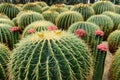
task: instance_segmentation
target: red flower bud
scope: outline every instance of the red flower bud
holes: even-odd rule
[[[19,27],[13,27],[9,30],[12,32],[16,32],[19,31]]]
[[[105,53],[108,49],[108,46],[107,46],[103,44],[99,44],[97,47],[97,49],[102,50],[100,51],[105,51]]]
[[[100,36],[104,36],[104,32],[100,30],[96,30],[95,33],[96,35]]]
[[[82,29],[77,29],[75,32],[76,35],[78,35],[78,37],[85,37],[86,35],[86,31]]]
[[[28,32],[30,34],[35,33],[35,30],[33,29],[29,29]]]
[[[51,26],[47,28],[49,29],[47,30],[52,31],[57,30],[57,27],[55,26]]]

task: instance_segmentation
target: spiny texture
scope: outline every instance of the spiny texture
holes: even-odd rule
[[[10,32],[10,28],[13,27],[7,24],[0,24],[0,42],[6,44],[11,50],[13,47],[13,43],[14,39],[13,41],[13,35],[11,31]]]
[[[86,35],[83,39],[84,41],[85,39],[85,41],[88,45],[92,46],[95,39],[94,40],[95,36],[95,32],[96,30],[100,30],[99,26],[96,25],[92,23],[88,22],[77,22],[73,24],[69,27],[68,31],[72,33],[75,33],[77,31],[75,30],[82,29],[86,31]]]
[[[120,30],[116,30],[110,34],[107,40],[108,42],[109,47],[109,51],[114,54],[115,51],[116,53],[116,51],[120,46]]]
[[[120,78],[120,47],[115,54],[114,58],[113,59],[111,70],[112,75],[110,76],[112,76],[112,80],[119,80]]]
[[[14,22],[13,23],[10,19],[0,18],[0,25],[2,23],[3,24],[7,24],[13,26],[15,25]]]
[[[42,13],[42,8],[38,5],[37,5],[34,3],[28,3],[23,6],[23,10],[30,10],[40,13]]]
[[[0,13],[4,13],[5,14],[11,19],[13,19],[15,16],[16,18],[16,16],[19,12],[20,11],[15,5],[6,3],[4,3],[0,5]]]
[[[91,61],[91,57],[89,52],[87,48],[83,42],[75,36],[72,34],[62,31],[46,31],[48,32],[36,33],[24,39],[19,43],[17,48],[15,49],[10,63],[11,63],[9,67],[10,67],[10,72],[14,75],[10,75],[12,78],[12,80],[52,80],[87,80],[88,77],[91,71],[91,65],[92,65]]]
[[[101,14],[108,16],[112,19],[114,24],[113,31],[117,29],[119,24],[120,24],[120,15],[113,12],[107,11],[105,12],[104,12]]]
[[[120,5],[115,5],[115,12],[119,14],[120,14]]]
[[[8,16],[2,13],[0,13],[0,18],[9,19],[10,19]]]
[[[56,20],[56,24],[59,29],[66,30],[70,27],[70,25],[74,23],[79,21],[83,21],[83,18],[81,14],[75,11],[66,11],[68,12],[64,12],[59,15]]]
[[[104,40],[106,40],[108,36],[111,32],[113,29],[114,24],[111,18],[105,15],[96,15],[92,16],[86,21],[94,23],[98,25],[103,32],[104,30],[105,35],[104,36]]]
[[[35,4],[40,5],[38,6],[44,7],[48,6],[45,2],[41,1],[39,2],[35,2]]]
[[[113,4],[109,1],[97,1],[99,2],[95,2],[92,6],[96,14],[100,14],[104,12],[105,11],[110,11],[114,12],[115,10],[114,4]]]
[[[29,12],[29,11],[25,13],[20,15],[18,18],[18,26],[21,27],[19,28],[23,30],[25,27],[33,22],[41,20],[43,20],[43,16],[40,14],[36,12]]]
[[[75,5],[71,10],[73,11],[77,11],[82,14],[83,17],[85,21],[91,16],[95,14],[95,13],[92,7],[87,4],[77,4],[79,5]]]
[[[42,14],[45,20],[49,21],[55,24],[55,21],[59,14],[58,12],[49,10],[42,13]]]
[[[0,43],[0,80],[8,80],[8,69],[7,65],[10,59],[10,53],[11,53],[9,49],[4,45]]]
[[[16,25],[14,26],[18,26],[17,17],[16,17],[12,19],[12,22]]]
[[[39,32],[48,30],[48,27],[53,26],[54,26],[54,24],[48,21],[43,21],[45,20],[42,21],[38,21],[34,22],[27,26],[23,32],[22,37],[24,37],[28,35],[30,35],[30,33],[28,31],[31,29],[35,31],[35,32]]]
[[[42,12],[44,12],[48,10],[49,10],[49,8],[51,7],[47,6],[42,8]]]

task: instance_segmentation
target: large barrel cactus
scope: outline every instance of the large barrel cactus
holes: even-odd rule
[[[42,14],[45,20],[49,21],[55,24],[55,21],[57,17],[59,14],[58,12],[49,10],[42,13]]]
[[[114,25],[113,30],[116,30],[117,29],[119,24],[120,24],[120,15],[113,12],[107,11],[105,12],[104,12],[101,14],[109,16],[113,21]]]
[[[120,5],[115,5],[115,12],[119,14],[120,14]]]
[[[29,36],[21,41],[18,45],[18,46],[14,51],[9,67],[10,67],[10,71],[11,73],[10,77],[12,77],[12,80],[87,80],[88,76],[90,75],[92,62],[91,61],[91,57],[89,51],[85,45],[82,41],[72,34],[62,31],[56,30],[58,31],[50,31],[38,33],[32,34],[34,35]]]
[[[113,11],[114,13],[115,9],[114,4],[111,3],[113,2],[107,1],[97,1],[99,2],[95,2],[92,6],[96,14],[100,14],[104,12],[105,11]]]
[[[43,20],[43,16],[40,14],[36,12],[29,12],[29,11],[25,13],[20,15],[18,18],[18,26],[21,27],[19,28],[23,30],[26,26],[33,22],[41,20]]]
[[[120,47],[120,30],[115,30],[117,31],[112,32],[109,36],[107,40],[108,42],[109,47],[109,51],[114,54],[119,47]]]
[[[114,56],[111,68],[111,73],[112,75],[111,74],[112,78],[111,80],[119,80],[120,78],[120,47],[115,54],[115,56]]]
[[[19,12],[20,11],[19,8],[18,9],[15,5],[7,3],[4,3],[0,5],[0,13],[4,13],[5,14],[11,19],[13,19],[15,16],[16,18],[16,16]]]
[[[82,14],[83,17],[85,21],[91,16],[95,14],[95,13],[92,7],[87,4],[80,4],[76,5],[70,10],[77,11]]]
[[[96,24],[102,29],[100,30],[104,31],[105,35],[104,36],[104,40],[106,40],[109,34],[112,32],[114,24],[112,19],[109,17],[105,15],[96,15],[92,16],[86,21],[91,22]]]
[[[8,49],[9,48],[4,45],[0,43],[0,80],[8,80],[8,74],[9,76],[8,71],[7,63],[8,64],[9,63],[11,51],[10,53],[10,50]]]
[[[28,3],[23,6],[23,10],[30,10],[40,13],[42,13],[42,8],[38,5],[37,5],[34,3]]]
[[[25,28],[23,32],[22,37],[24,37],[31,34],[31,33],[44,31],[48,30],[48,27],[52,26],[56,26],[54,24],[48,21],[43,21],[45,20],[41,21],[37,21],[30,24]]]
[[[66,30],[70,27],[70,25],[74,23],[79,21],[83,21],[83,18],[81,14],[75,11],[66,11],[68,12],[64,12],[59,15],[56,20],[56,25],[57,25],[59,29]]]

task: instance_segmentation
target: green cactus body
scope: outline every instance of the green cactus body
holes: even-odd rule
[[[10,75],[12,78],[12,80],[52,80],[87,80],[88,77],[91,71],[91,65],[92,65],[90,53],[85,45],[82,41],[72,34],[62,31],[46,31],[44,32],[38,33],[32,34],[34,35],[29,36],[21,41],[18,45],[19,46],[15,49],[10,63],[11,63],[9,67],[10,67],[10,71],[12,75]]]
[[[13,36],[11,30],[10,32],[10,28],[13,27],[7,24],[0,24],[0,42],[6,44],[11,50],[13,47]]]
[[[81,14],[75,11],[68,11],[63,13],[62,13],[58,16],[56,20],[56,24],[58,28],[63,30],[67,30],[70,26],[72,24],[79,21],[83,21],[83,18]]]
[[[120,14],[120,5],[115,5],[115,12],[119,14]]]
[[[86,36],[82,39],[85,40],[86,43],[92,47],[94,41],[95,35],[95,30],[100,30],[99,26],[96,25],[92,23],[88,22],[77,22],[73,24],[69,27],[68,31],[72,33],[76,33],[74,32],[78,29],[82,29],[86,31]]]
[[[18,26],[17,17],[16,17],[12,19],[12,22],[16,25],[14,26]]]
[[[49,8],[51,7],[47,6],[42,8],[42,12],[44,12],[48,10],[49,10]]]
[[[32,23],[27,26],[23,32],[22,37],[24,37],[31,34],[28,33],[28,30],[32,29],[36,31],[37,32],[39,32],[48,30],[48,27],[53,26],[54,26],[54,24],[48,21],[43,21],[45,20],[41,21],[37,21]]]
[[[34,3],[28,3],[23,6],[23,10],[30,10],[40,13],[42,13],[42,8],[38,5],[37,5]]]
[[[119,24],[120,24],[120,15],[113,12],[107,11],[105,12],[104,12],[101,14],[108,16],[112,19],[114,24],[113,31],[117,29]]]
[[[113,4],[109,1],[97,1],[99,2],[95,2],[92,6],[95,12],[95,14],[101,14],[105,11],[110,11],[114,12],[115,10],[114,4]]]
[[[49,10],[42,13],[42,14],[45,20],[49,21],[55,24],[55,21],[59,14],[58,12]]]
[[[76,5],[70,10],[75,11],[76,11],[82,14],[83,17],[85,21],[91,16],[95,14],[95,13],[92,7],[87,4],[79,4],[77,5]]]
[[[87,21],[90,22],[94,23],[98,25],[103,32],[104,30],[105,35],[104,36],[104,40],[106,40],[109,34],[112,32],[114,24],[111,18],[105,15],[93,15],[95,16],[91,16],[90,19],[89,17]]]
[[[12,26],[16,25],[9,19],[6,19],[0,18],[0,25],[2,23],[3,24],[7,24]]]
[[[109,47],[109,51],[114,54],[118,48],[119,46],[120,48],[120,30],[116,30],[112,32],[109,36],[107,40],[108,42]]]
[[[6,14],[10,19],[13,19],[15,16],[16,18],[16,16],[19,12],[20,11],[15,5],[6,3],[4,3],[0,5],[0,13]]]
[[[119,80],[120,78],[120,49],[118,49],[117,52],[116,52],[114,57],[113,60],[111,68],[111,72],[112,74],[111,77],[112,75],[112,80]]]
[[[35,2],[35,4],[40,5],[38,6],[44,7],[48,6],[45,2],[41,1],[39,2]]]
[[[29,11],[25,13],[20,15],[18,18],[18,26],[21,27],[19,28],[23,30],[25,27],[33,22],[41,20],[43,20],[43,16],[40,14],[36,12],[29,12]]]
[[[0,80],[8,80],[8,70],[6,69],[8,69],[7,65],[10,59],[10,53],[11,53],[8,48],[4,45],[0,43]]]

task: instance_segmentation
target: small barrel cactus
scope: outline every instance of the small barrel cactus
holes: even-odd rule
[[[19,8],[18,9],[15,5],[7,3],[4,3],[0,5],[0,13],[4,13],[5,14],[11,19],[13,19],[15,16],[16,18],[16,16],[19,12],[20,11]]]
[[[93,15],[95,16],[91,16],[90,19],[89,17],[87,21],[90,22],[94,23],[98,25],[103,32],[104,30],[105,35],[104,36],[104,40],[106,40],[109,34],[112,32],[114,24],[111,18],[105,15]]]
[[[117,29],[119,24],[120,24],[120,15],[113,12],[107,11],[105,12],[104,12],[101,14],[108,16],[112,19],[114,24],[113,31]]]
[[[12,23],[13,22],[15,26],[18,26],[17,17],[16,17],[12,19]]]
[[[70,27],[70,25],[74,23],[79,21],[83,21],[83,18],[81,14],[75,11],[66,11],[68,12],[64,12],[59,15],[56,20],[56,25],[57,25],[59,29],[66,30]]]
[[[115,12],[119,14],[120,14],[120,5],[115,5]]]
[[[13,22],[9,19],[0,18],[0,25],[2,23],[3,24],[7,24],[13,26],[15,25],[14,22]]]
[[[30,34],[35,32],[39,32],[48,30],[48,27],[52,26],[56,26],[54,24],[48,21],[43,21],[45,20],[41,21],[37,21],[30,24],[25,28],[23,32],[22,37],[24,37]]]
[[[120,46],[120,30],[116,30],[112,32],[109,36],[107,40],[108,42],[109,47],[109,51],[114,54],[116,51]]]
[[[75,36],[74,35],[64,31],[60,31],[58,30],[56,31],[46,31],[38,33],[32,34],[34,35],[29,36],[21,41],[18,45],[18,47],[14,50],[14,54],[13,55],[9,66],[10,68],[11,75],[10,76],[12,80],[19,80],[17,79],[24,80],[50,80],[48,79],[55,80],[75,80],[73,79],[80,80],[87,80],[88,77],[91,73],[91,68],[92,64],[91,57],[89,51],[86,46],[82,41],[83,40],[79,39]]]
[[[9,48],[4,45],[0,43],[0,80],[8,80],[8,69],[7,64],[9,63],[11,51],[10,53],[10,50],[8,49]]]
[[[105,11],[110,11],[114,12],[115,10],[114,4],[111,3],[113,2],[107,1],[97,1],[99,2],[95,2],[92,6],[95,12],[95,14],[100,14],[104,12]]]
[[[40,14],[36,12],[29,12],[29,11],[25,13],[20,15],[18,18],[18,26],[21,27],[19,28],[23,30],[25,27],[33,22],[41,20],[43,20],[43,16]]]
[[[112,75],[111,74],[112,78],[111,80],[119,80],[120,78],[120,47],[115,54],[115,56],[114,56],[111,68],[111,73]]]
[[[41,2],[36,2],[34,3],[40,6],[43,7],[49,6],[43,1],[39,1]]]
[[[70,10],[75,11],[76,11],[82,14],[83,17],[85,21],[91,16],[95,14],[95,13],[92,7],[87,4],[79,4],[77,5],[76,5]]]
[[[59,14],[58,12],[49,10],[42,13],[42,14],[45,20],[49,21],[55,24],[55,21]]]
[[[38,5],[37,5],[34,3],[28,3],[23,6],[23,10],[30,10],[40,13],[42,13],[42,8]]]

